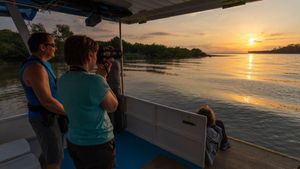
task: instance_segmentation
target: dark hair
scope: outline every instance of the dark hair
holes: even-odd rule
[[[64,46],[64,56],[65,60],[68,65],[82,65],[87,61],[89,53],[92,52],[97,52],[98,48],[98,46],[96,42],[92,39],[86,36],[82,35],[75,35],[71,36],[65,41]]]
[[[33,33],[29,38],[27,43],[28,43],[29,48],[31,52],[37,52],[39,50],[39,46],[42,44],[44,44],[48,42],[50,37],[52,37],[51,34],[43,32],[41,33]]]
[[[207,106],[203,106],[198,110],[197,114],[203,115],[207,117],[207,126],[211,126],[215,123],[213,117],[214,112],[208,107]]]

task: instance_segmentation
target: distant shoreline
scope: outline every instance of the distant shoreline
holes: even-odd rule
[[[267,51],[248,51],[248,53],[259,54],[300,54],[300,52],[281,52]]]
[[[267,50],[255,51],[248,51],[248,53],[255,53],[260,54],[258,53],[267,54],[300,54],[300,44],[289,44],[289,45],[282,47],[275,48],[271,50]]]
[[[207,54],[206,58],[207,57],[225,57],[237,55],[238,54]]]

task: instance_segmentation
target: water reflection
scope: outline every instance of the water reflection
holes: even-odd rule
[[[243,99],[246,103],[250,103],[250,100],[249,102],[250,98],[249,96],[244,96]]]
[[[126,62],[124,65],[124,70],[127,71],[134,71],[149,72],[161,74],[172,75],[173,77],[173,75],[177,76],[177,74],[172,72],[172,68],[174,65],[178,65],[178,63],[173,64],[173,62],[171,61],[167,62],[165,61],[159,62],[157,61],[149,63],[143,62],[139,60],[137,63],[132,61]],[[158,64],[153,64],[156,63]]]
[[[16,84],[16,83],[18,80],[18,74],[19,68],[19,64],[2,64],[4,65],[0,65],[0,73],[1,71],[0,76],[1,81],[0,84],[0,88],[8,86],[12,84]]]
[[[247,75],[247,79],[250,80],[252,79],[252,68],[253,58],[253,54],[249,54],[248,57],[248,68]]]
[[[272,113],[282,116],[292,117],[296,118],[299,117],[300,119],[299,111],[300,113],[300,108],[297,104],[282,102],[278,100],[272,98],[268,98],[249,96],[244,96],[239,94],[233,93],[227,93],[227,97],[231,99],[241,103],[246,104],[249,106],[252,106],[258,109],[267,110],[277,110]]]
[[[244,139],[249,140],[262,145],[273,145],[273,147],[292,154],[300,155],[300,150],[295,150],[295,147],[300,147],[299,135],[300,123],[300,55],[261,55],[246,54],[240,55],[221,57],[212,57],[197,59],[167,60],[159,62],[141,60],[129,61],[125,61],[125,90],[126,94],[167,105],[186,110],[195,110],[201,104],[211,104],[216,110],[218,116],[225,121],[228,126],[229,134]],[[23,92],[18,80],[18,64],[0,65],[0,118],[21,114],[26,112],[26,104]],[[54,70],[58,77],[67,70],[66,64],[54,64]],[[265,139],[265,135],[271,136]]]

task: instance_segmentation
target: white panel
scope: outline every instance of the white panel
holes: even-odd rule
[[[206,138],[206,117],[178,110],[165,107],[157,107],[157,121],[158,131],[157,129],[156,143],[167,150],[192,162],[203,167],[204,165],[205,144]]]
[[[35,136],[35,135],[30,124],[29,123],[27,115],[23,114],[25,115],[21,115],[0,120],[0,144],[8,142],[22,138],[30,138]]]
[[[38,159],[31,153],[14,159],[5,163],[0,164],[0,169],[39,169],[41,168]]]
[[[127,130],[140,137],[184,159],[200,166],[204,167],[205,148],[206,134],[206,117],[202,116],[192,113],[176,109],[131,97],[127,97],[127,122],[128,126]]]
[[[205,154],[204,156],[205,150],[205,142],[204,140],[200,140],[196,141],[180,135],[181,134],[171,132],[162,128],[160,128],[157,133],[156,138],[156,144],[160,147],[161,147],[170,152],[179,156],[200,166],[204,167],[204,160]]]
[[[126,130],[146,140],[151,143],[155,142],[154,141],[155,131],[155,127],[154,125],[133,116],[129,115],[127,115],[127,126]]]
[[[148,102],[142,102],[139,100],[133,98],[129,98],[128,96],[127,101],[127,111],[126,113],[149,123],[154,124],[155,124],[155,113],[154,115],[155,110],[155,106],[147,103]]]
[[[186,112],[175,109],[173,109],[165,107],[158,107],[157,110],[157,124],[159,127],[168,129],[179,134],[183,135],[192,139],[197,140],[201,139],[203,137],[203,133],[199,133],[199,129],[200,130],[206,129],[206,118],[193,113]],[[188,131],[190,132],[185,132]]]
[[[0,145],[0,163],[7,161],[30,152],[30,146],[28,142],[24,139],[21,139],[17,140],[3,144]]]

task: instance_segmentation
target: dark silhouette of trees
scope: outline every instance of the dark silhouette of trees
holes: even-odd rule
[[[57,24],[55,29],[52,33],[52,35],[55,39],[56,47],[57,49],[56,54],[55,61],[63,61],[63,46],[64,42],[66,39],[74,34],[70,29],[71,28],[67,25],[65,25]]]
[[[155,44],[148,45],[146,44],[136,43],[132,44],[123,40],[123,45],[125,53],[125,59],[146,59],[150,60],[157,59],[176,59],[196,57],[201,57],[208,56],[204,52],[199,49],[190,49],[178,47],[167,47],[163,45]],[[10,30],[0,30],[0,61],[9,62],[20,61],[25,59],[28,55],[26,48],[19,34]],[[55,39],[57,50],[56,56],[52,61],[63,61],[63,44],[66,39],[70,36],[74,34],[70,29],[69,25],[56,25],[56,27],[52,34]],[[113,37],[110,41],[104,42],[98,41],[99,44],[105,46],[112,46],[116,48],[120,48],[119,37]],[[30,33],[42,32],[47,32],[42,24],[38,23],[39,24],[33,24],[29,27],[31,28]]]
[[[68,25],[58,24],[55,29],[52,33],[52,34],[55,38],[57,40],[61,42],[64,42],[66,39],[74,34],[70,29],[70,27]]]
[[[11,62],[16,61],[20,62],[25,59],[28,54],[26,47],[22,40],[20,35],[17,33],[7,29],[3,29],[5,30],[0,30],[0,61],[5,62]]]
[[[198,57],[202,57],[207,56],[207,54],[200,50],[195,48],[190,50],[186,48],[174,47],[167,47],[163,45],[153,44],[150,45],[138,43],[132,44],[123,40],[123,46],[125,53],[125,59],[178,59],[185,58]],[[116,48],[119,48],[120,44],[119,39],[118,37],[114,37],[114,38],[107,42],[97,42],[101,45],[106,46],[110,45]]]
[[[274,48],[272,50],[260,51],[250,51],[247,53],[274,53],[289,54],[300,54],[300,44],[290,44],[284,47],[280,47]]]
[[[300,53],[300,44],[290,44],[287,46],[283,47],[275,48],[271,50],[271,53],[293,53],[297,54],[295,53]]]
[[[44,26],[40,23],[34,24],[36,23],[34,23],[30,25],[31,30],[30,31],[31,33],[46,32],[46,30]]]

